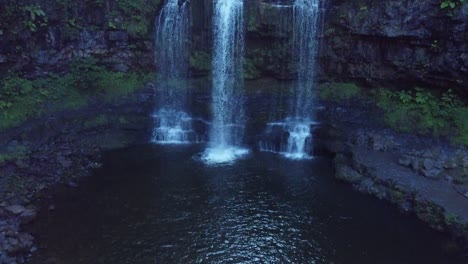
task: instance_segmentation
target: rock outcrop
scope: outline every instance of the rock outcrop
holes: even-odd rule
[[[378,87],[383,85],[403,87],[420,86],[429,88],[456,89],[463,91],[468,85],[468,5],[457,4],[455,8],[441,9],[439,0],[425,0],[416,2],[408,0],[374,1],[359,1],[332,0],[322,2],[322,30],[320,34],[321,48],[319,56],[319,78],[323,80],[354,81]],[[37,0],[39,7],[43,9],[48,19],[47,24],[34,30],[24,30],[14,34],[2,26],[3,34],[0,39],[0,71],[15,70],[35,76],[51,72],[62,72],[73,57],[95,56],[101,63],[117,71],[126,71],[132,69],[153,69],[153,41],[154,21],[162,3],[158,0],[138,0],[138,4],[146,6],[144,14],[136,13],[136,9],[122,10],[112,1],[104,0],[101,8],[92,7],[86,2],[76,4],[73,15],[79,17],[72,18],[63,13],[59,0]],[[290,50],[291,24],[293,13],[292,0],[246,0],[245,22],[247,30],[245,78],[268,76],[283,79],[294,79],[294,62],[290,61]],[[212,35],[212,0],[192,0],[191,5],[192,45],[191,68],[194,76],[201,76],[210,74]],[[138,21],[128,17],[134,11]],[[4,0],[5,4],[12,1]]]

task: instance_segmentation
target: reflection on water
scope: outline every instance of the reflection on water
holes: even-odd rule
[[[254,153],[230,166],[207,166],[194,157],[204,146],[145,146],[110,152],[106,154],[103,168],[96,171],[95,175],[85,180],[78,189],[64,189],[56,192],[56,211],[43,211],[34,226],[39,243],[46,248],[39,251],[32,263],[116,263],[314,263],[358,263],[362,264],[389,263],[395,264],[412,263],[463,263],[443,250],[450,241],[442,235],[427,228],[413,217],[403,216],[391,206],[355,192],[347,185],[335,182],[331,177],[331,163],[321,158],[299,162],[287,160],[268,153]]]

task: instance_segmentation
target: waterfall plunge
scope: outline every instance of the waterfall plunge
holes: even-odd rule
[[[192,120],[189,115],[185,112],[187,94],[189,83],[188,79],[189,39],[189,10],[188,1],[184,2],[180,5],[179,0],[166,0],[165,4],[155,22],[155,48],[156,52],[155,56],[160,74],[158,85],[159,89],[158,95],[159,99],[158,105],[159,109],[154,113],[155,125],[152,141],[161,144],[181,144],[195,142],[198,140],[197,134],[192,128]]]
[[[301,159],[310,158],[312,139],[311,131],[314,124],[314,92],[316,59],[318,50],[318,36],[319,0],[295,0],[293,5],[292,42],[292,53],[294,60],[298,62],[297,73],[298,80],[293,91],[293,99],[289,109],[289,117],[283,122],[268,123],[265,138],[259,142],[260,150],[265,151],[278,152],[291,159]]]
[[[203,159],[208,163],[228,163],[248,153],[249,151],[240,147],[242,141],[245,124],[245,120],[243,107],[244,101],[242,90],[244,89],[243,84],[243,75],[244,35],[243,0],[214,0],[214,53],[212,65],[213,65],[213,82],[212,101],[213,119],[210,136],[209,148],[203,153]]]

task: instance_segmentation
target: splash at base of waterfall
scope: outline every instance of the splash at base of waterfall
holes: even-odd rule
[[[225,164],[231,164],[236,160],[241,158],[245,156],[249,153],[249,150],[247,149],[231,146],[218,146],[212,147],[206,149],[202,154],[201,159],[204,163],[208,165]]]
[[[193,130],[192,125],[193,119],[186,113],[182,111],[179,111],[163,109],[154,114],[153,116],[155,120],[155,127],[152,138],[152,142],[159,144],[185,144],[196,143],[200,141],[197,133]]]
[[[311,121],[307,121],[298,119],[287,119],[283,122],[273,122],[267,124],[267,128],[262,138],[259,142],[260,151],[278,153],[287,158],[296,160],[311,159],[313,150],[312,145],[312,127],[317,124]]]
[[[207,164],[217,164],[232,163],[237,159],[247,154],[248,150],[242,148],[245,125],[243,72],[244,54],[244,0],[214,0],[213,35],[212,82],[213,87],[212,92],[212,111],[213,115],[210,133],[210,142],[209,146],[202,154],[202,160]]]

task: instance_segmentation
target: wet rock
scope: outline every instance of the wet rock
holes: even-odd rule
[[[359,182],[364,177],[352,168],[346,165],[338,165],[336,169],[335,177],[342,180],[347,181],[345,182],[355,183]]]
[[[3,264],[17,264],[16,259],[12,257],[10,257],[5,254],[0,254],[0,263]],[[2,253],[1,251],[0,253]]]
[[[435,167],[435,163],[434,160],[427,158],[423,160],[423,169],[428,170],[430,170]]]
[[[411,212],[413,210],[413,206],[410,201],[406,200],[403,201],[398,204],[398,205],[401,211],[402,210],[404,212]]]
[[[128,72],[129,70],[129,69],[128,65],[127,65],[123,63],[119,63],[112,66],[113,70],[120,72]]]
[[[442,170],[438,168],[434,167],[429,169],[423,168],[421,171],[422,174],[426,177],[432,179],[439,179],[441,178],[441,174]]]
[[[10,236],[4,241],[5,251],[11,255],[16,253],[23,252],[28,252],[32,246],[33,242],[33,238],[30,234],[26,233],[20,233],[14,236]]]
[[[128,33],[125,31],[113,31],[109,32],[109,40],[114,41],[127,41],[128,39]]]
[[[412,158],[408,156],[404,156],[400,158],[399,157],[398,164],[399,164],[405,167],[409,167],[412,163]]]
[[[420,160],[416,158],[412,160],[411,165],[412,170],[417,172],[418,171],[419,171],[421,166],[420,164]]]
[[[21,169],[25,169],[29,167],[27,162],[23,159],[19,159],[15,161],[15,165],[19,168]]]
[[[79,185],[75,182],[72,181],[68,181],[66,185],[71,188],[77,188],[78,186]]]
[[[446,175],[445,178],[448,182],[453,183],[454,182],[454,178],[450,175]]]
[[[57,161],[60,165],[61,166],[64,168],[69,168],[71,167],[73,163],[70,159],[66,158],[63,156],[59,156],[57,159]]]
[[[448,159],[444,162],[443,167],[446,169],[455,169],[457,166],[456,160],[454,158],[450,158]]]
[[[22,224],[27,224],[31,222],[36,218],[37,214],[36,210],[30,209],[23,212],[19,215],[19,219]]]
[[[7,58],[6,55],[0,54],[0,63],[6,63],[7,62]]]
[[[465,155],[462,160],[461,162],[461,166],[464,168],[468,168],[468,156]]]
[[[16,215],[20,214],[25,211],[26,211],[26,208],[20,205],[12,205],[7,207],[6,206],[5,210]]]
[[[35,246],[32,246],[34,247],[32,247],[31,246],[30,253],[34,253],[39,249]]]
[[[369,138],[369,143],[370,147],[374,150],[384,150],[385,148],[385,143],[384,138],[379,135],[370,135]]]
[[[361,192],[372,194],[376,195],[380,200],[384,195],[383,190],[376,185],[373,180],[369,178],[364,178],[361,183],[357,186],[357,190],[358,190]]]

